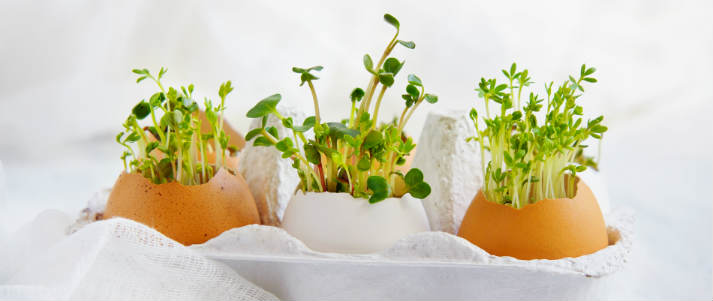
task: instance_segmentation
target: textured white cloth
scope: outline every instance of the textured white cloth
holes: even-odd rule
[[[0,299],[7,300],[29,299],[76,300],[277,300],[274,296],[251,283],[223,264],[210,260],[170,239],[155,230],[130,220],[118,218],[89,224],[67,237],[63,232],[72,221],[67,215],[57,211],[46,211],[33,222],[17,232],[13,238],[3,244],[0,253]]]

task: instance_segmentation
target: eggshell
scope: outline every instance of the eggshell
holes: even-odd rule
[[[231,138],[228,141],[228,145],[235,145],[239,149],[243,149],[245,146],[245,138],[232,127],[230,125],[227,121],[223,120],[223,132]],[[201,133],[205,134],[214,132],[210,125],[204,111],[201,110],[195,113],[201,121]],[[225,166],[235,171],[238,171],[238,156],[231,156],[226,153],[225,160]],[[205,161],[211,164],[215,164],[215,151],[207,150],[205,154]]]
[[[282,227],[289,233],[302,241],[313,250],[324,252],[353,253],[367,253],[380,251],[389,248],[399,239],[411,234],[430,230],[427,218],[421,202],[407,195],[401,198],[389,198],[374,204],[370,204],[367,199],[352,197],[349,193],[313,192],[297,192],[290,201],[285,211],[282,223]]]
[[[224,120],[223,123],[223,130],[229,138],[229,145],[233,145],[242,150],[246,143],[244,137],[238,132],[232,128],[228,122]],[[201,122],[201,133],[207,134],[208,133],[212,133],[212,129],[204,111],[202,109],[196,113]],[[225,162],[225,166],[235,171],[238,171],[238,160],[237,156],[231,156],[226,153]],[[206,150],[205,157],[207,163],[211,164],[215,164],[215,152],[211,150]]]
[[[163,184],[155,184],[138,173],[121,174],[114,186],[107,202],[104,219],[118,216],[131,219],[142,223],[185,245],[202,243],[230,229],[260,222],[255,202],[242,176],[232,174],[221,168],[207,183],[199,185],[184,185],[174,182]]]
[[[245,140],[243,136],[238,132],[230,126],[228,122],[224,120],[223,123],[223,130],[226,134],[226,135],[230,137],[229,141],[229,145],[235,145],[238,149],[242,149],[245,145]],[[196,113],[201,122],[201,133],[212,133],[212,129],[204,111],[201,110]]]
[[[231,156],[226,153],[224,165],[228,168],[236,172],[238,171],[238,167],[239,161],[238,156]],[[204,154],[206,162],[210,164],[214,164],[216,156],[214,151],[206,151],[205,156]],[[200,161],[200,157],[198,160]]]
[[[542,200],[519,209],[486,200],[482,190],[478,192],[467,211],[460,228],[458,235],[464,238],[493,255],[514,257],[520,259],[558,259],[566,257],[577,257],[595,252],[607,246],[608,242],[606,227],[600,208],[591,190],[583,181],[579,181],[576,195],[573,199],[563,198]]]

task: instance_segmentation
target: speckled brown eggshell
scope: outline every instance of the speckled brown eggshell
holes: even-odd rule
[[[608,242],[606,228],[600,208],[591,190],[583,181],[579,181],[575,198],[545,199],[518,209],[486,200],[483,192],[479,191],[465,215],[458,234],[491,254],[499,256],[509,256],[524,260],[535,259],[558,259],[568,257],[577,257],[595,252],[606,247]]]
[[[109,197],[103,219],[119,216],[140,222],[185,245],[200,244],[230,229],[260,222],[255,202],[244,179],[240,174],[234,175],[221,168],[217,174],[206,183],[199,185],[184,185],[174,182],[163,184],[155,184],[138,173],[122,173],[116,182]]]

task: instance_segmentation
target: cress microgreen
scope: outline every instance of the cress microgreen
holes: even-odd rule
[[[584,93],[583,82],[595,83],[596,79],[590,76],[597,70],[581,65],[579,78],[571,76],[559,86],[553,89],[554,82],[545,83],[546,100],[532,92],[523,94],[524,88],[532,84],[528,70],[518,71],[514,62],[509,70],[502,70],[507,82],[500,84],[494,79],[481,79],[476,88],[479,97],[485,100],[485,117],[472,108],[470,115],[476,129],[476,136],[468,139],[479,142],[484,179],[483,190],[487,199],[491,201],[519,208],[546,198],[572,198],[576,193],[576,175],[590,167],[597,168],[593,159],[583,155],[583,150],[587,147],[583,142],[589,138],[600,139],[608,127],[602,125],[603,115],[585,122],[582,118],[584,108],[576,103]],[[500,108],[496,115],[491,117],[490,102],[498,103]],[[485,157],[486,150],[490,155],[490,160],[486,162]]]
[[[221,102],[215,106],[209,98],[204,100],[206,118],[210,124],[211,132],[201,133],[201,121],[197,114],[200,105],[194,100],[194,84],[178,89],[171,87],[165,88],[162,80],[168,69],[162,68],[155,77],[148,69],[135,69],[131,71],[139,76],[135,82],[139,83],[146,79],[151,79],[158,87],[159,91],[150,96],[148,101],[142,100],[135,105],[123,125],[124,130],[116,136],[116,141],[126,148],[121,157],[126,173],[137,172],[157,184],[175,181],[185,185],[193,185],[205,183],[221,168],[229,169],[224,165],[226,152],[236,147],[229,145],[229,137],[223,130],[223,114],[226,97],[234,90],[230,81],[221,84],[218,93]],[[215,164],[207,163],[206,156],[207,152],[215,153]],[[140,125],[141,120],[149,119],[147,127]]]
[[[262,126],[249,132],[245,138],[257,146],[271,146],[282,152],[282,158],[291,158],[301,180],[300,190],[304,191],[323,192],[346,192],[356,197],[368,199],[370,203],[376,203],[390,197],[399,197],[407,193],[421,199],[429,195],[431,188],[424,180],[420,170],[413,168],[404,175],[394,167],[404,164],[405,158],[415,147],[413,140],[403,134],[403,128],[419,105],[424,102],[437,103],[437,95],[426,93],[421,81],[416,75],[409,75],[406,93],[402,96],[405,105],[398,121],[378,125],[379,110],[387,89],[392,87],[405,62],[389,56],[397,45],[410,49],[415,49],[415,43],[398,39],[400,24],[395,17],[385,13],[384,20],[396,29],[396,33],[388,44],[379,60],[375,62],[369,54],[362,56],[363,66],[371,76],[366,89],[356,88],[348,95],[350,109],[348,118],[340,122],[323,122],[314,83],[318,78],[315,73],[322,70],[322,66],[307,68],[292,67],[292,71],[300,75],[300,86],[307,84],[313,100],[315,115],[309,117],[299,126],[291,118],[282,116],[276,109],[281,97],[278,93],[260,101],[246,114],[249,118],[262,118]],[[291,135],[280,137],[274,127],[266,127],[266,120],[270,114],[278,118],[286,128],[291,130]],[[304,134],[308,130],[314,130],[314,139],[307,139]],[[405,189],[396,190],[396,181],[403,181]]]

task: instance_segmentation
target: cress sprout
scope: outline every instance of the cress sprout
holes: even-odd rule
[[[235,173],[224,165],[226,151],[234,152],[235,148],[229,145],[229,137],[223,130],[223,115],[226,97],[233,89],[230,80],[220,85],[219,92],[220,102],[216,107],[208,97],[204,99],[205,113],[211,129],[210,133],[201,133],[201,120],[198,116],[199,105],[194,99],[194,85],[182,86],[178,89],[171,87],[165,88],[162,79],[168,69],[161,68],[156,77],[146,69],[135,69],[131,71],[139,76],[135,82],[139,83],[147,78],[152,80],[160,90],[152,95],[148,100],[142,100],[134,106],[131,113],[123,124],[124,130],[116,136],[116,141],[126,148],[121,157],[126,173],[138,172],[154,183],[159,184],[173,181],[186,185],[194,185],[207,183],[221,167]],[[210,163],[205,156],[210,153],[214,154],[216,162]],[[139,122],[148,118],[150,125],[142,127]]]
[[[484,179],[483,192],[488,200],[518,208],[548,198],[572,198],[576,193],[576,173],[585,171],[588,166],[596,169],[596,162],[589,157],[583,155],[583,150],[588,146],[582,143],[590,137],[600,140],[607,127],[602,125],[603,115],[583,123],[583,108],[576,103],[584,91],[582,86],[583,82],[597,83],[596,79],[590,76],[597,70],[582,64],[578,80],[571,76],[557,88],[553,89],[553,82],[545,83],[546,101],[532,92],[528,93],[523,89],[533,84],[527,69],[518,72],[514,62],[509,70],[502,70],[507,82],[499,85],[495,79],[481,79],[476,90],[480,98],[484,99],[485,109],[485,117],[472,108],[470,115],[476,129],[476,136],[468,139],[479,142]],[[490,109],[491,102],[499,104],[500,109],[494,116]],[[486,162],[485,151],[490,152],[490,160]],[[526,103],[520,102],[524,94]],[[544,108],[543,114],[537,114]]]
[[[415,110],[424,102],[437,103],[438,96],[427,93],[420,78],[412,74],[408,76],[406,91],[402,96],[405,106],[397,122],[377,125],[380,107],[387,89],[391,87],[405,62],[389,56],[398,44],[410,49],[416,48],[414,42],[398,40],[400,24],[392,15],[384,14],[384,20],[396,29],[396,33],[388,44],[379,60],[375,63],[367,53],[363,58],[363,64],[370,77],[366,90],[356,87],[348,97],[350,109],[348,117],[340,122],[323,122],[313,81],[320,79],[314,73],[323,70],[322,66],[303,68],[293,67],[292,71],[300,75],[300,86],[307,84],[313,100],[315,115],[306,118],[301,125],[295,124],[292,118],[283,116],[275,109],[282,96],[278,93],[260,101],[246,114],[249,118],[262,118],[262,126],[249,132],[245,138],[257,146],[273,146],[282,153],[282,158],[291,158],[301,180],[300,190],[304,191],[323,192],[346,192],[356,197],[367,198],[371,204],[392,197],[399,197],[407,193],[416,198],[424,198],[430,194],[431,188],[424,180],[420,169],[412,168],[405,175],[394,168],[398,165],[404,165],[406,156],[415,148],[412,138],[403,136],[403,129]],[[269,114],[278,118],[286,128],[291,130],[291,135],[280,137],[275,127],[266,126]],[[404,191],[397,191],[396,181],[404,181]],[[306,139],[304,132],[314,130],[314,139]]]

